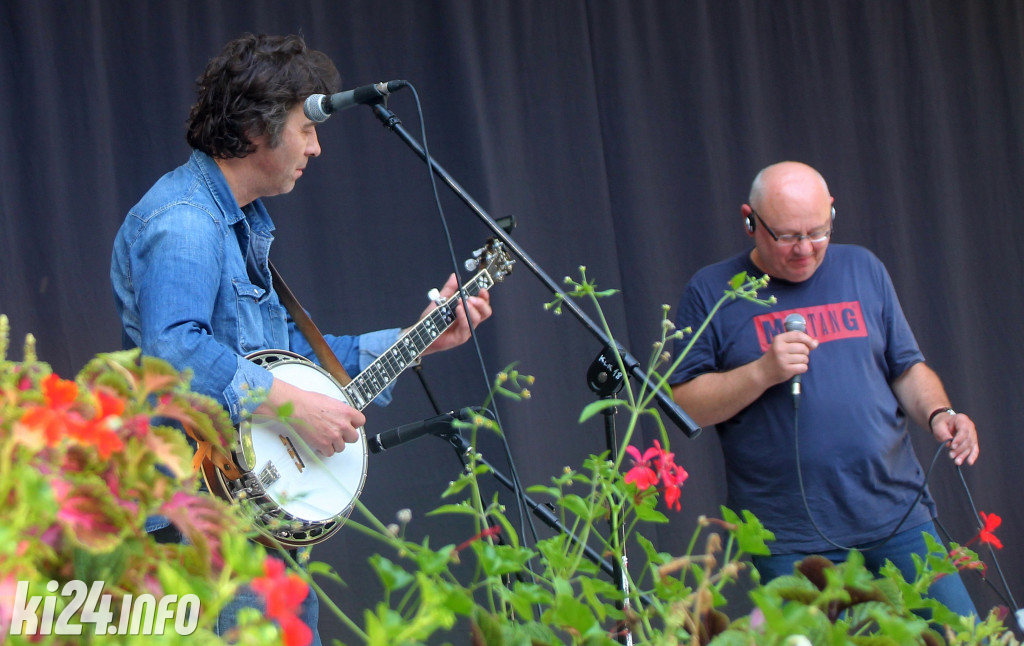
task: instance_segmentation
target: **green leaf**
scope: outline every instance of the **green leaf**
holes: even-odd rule
[[[462,491],[467,487],[471,486],[475,481],[477,473],[463,473],[455,481],[451,482],[444,492],[442,493],[442,497],[446,498]]]
[[[549,590],[538,584],[521,581],[517,581],[512,589],[502,586],[498,591],[502,599],[511,604],[518,615],[533,620],[534,616],[533,612],[535,606],[547,606],[553,601],[553,595]]]
[[[526,488],[528,493],[545,493],[554,498],[558,498],[561,494],[561,490],[556,487],[551,487],[543,485],[533,485]]]
[[[624,400],[616,399],[602,399],[591,403],[586,406],[581,413],[578,422],[583,423],[590,419],[590,418],[606,409],[625,404]]]
[[[743,510],[743,520],[728,508],[721,506],[722,520],[736,525],[737,529],[734,533],[740,550],[746,554],[759,555],[767,555],[771,553],[766,543],[775,539],[774,534],[769,530],[748,510]]]
[[[497,521],[502,527],[507,543],[514,547],[519,547],[519,537],[515,528],[505,515],[496,511],[490,513],[490,517]]]
[[[386,590],[390,592],[404,588],[413,582],[414,577],[399,566],[380,554],[375,554],[370,557],[369,561]]]
[[[638,534],[635,536],[637,544],[641,547],[650,563],[656,565],[664,564],[670,561],[672,557],[670,554],[663,552],[658,552],[652,542],[644,536]]]
[[[655,508],[659,498],[657,495],[645,495],[638,504],[634,505],[634,509],[638,519],[645,522],[664,524],[669,522],[669,518]]]
[[[429,549],[429,543],[428,539],[424,539],[422,547],[414,553],[414,559],[422,573],[429,575],[433,575],[447,571],[451,559],[450,555],[455,546],[450,544],[443,546],[436,551]]]
[[[418,586],[437,586],[440,592],[438,604],[452,613],[446,613],[446,622],[448,617],[454,619],[453,615],[471,616],[476,606],[470,591],[456,583],[441,582],[423,577],[418,579]]]
[[[580,579],[580,586],[582,594],[593,610],[599,620],[604,622],[609,613],[614,613],[617,617],[619,613],[614,603],[623,601],[625,595],[621,590],[608,581],[597,578],[587,578]]]
[[[560,506],[564,507],[583,520],[587,520],[591,519],[592,514],[590,506],[586,500],[578,495],[572,494],[564,494],[558,502]]]
[[[730,279],[729,284],[732,290],[738,290],[746,282],[747,278],[747,273],[748,272],[744,271],[737,274]]]
[[[588,633],[593,628],[599,625],[591,608],[578,600],[571,594],[571,590],[559,590],[552,606],[548,611],[544,613],[543,620],[553,625],[564,629],[571,628],[582,635]]]
[[[285,419],[294,416],[294,402],[288,401],[281,405],[276,411],[278,416]]]
[[[471,545],[477,556],[486,575],[493,577],[524,571],[526,562],[535,555],[531,550],[524,548],[517,548],[507,545],[494,545],[485,541],[476,541]]]
[[[478,639],[473,642],[486,644],[489,646],[505,646],[505,642],[502,629],[504,624],[494,616],[480,609],[473,617],[475,624],[475,632],[479,631]]]
[[[450,514],[477,516],[478,512],[466,503],[460,503],[456,504],[450,504],[442,505],[430,511],[426,512],[427,516]]]
[[[304,566],[311,575],[321,576],[341,585],[346,585],[344,581],[333,567],[327,563],[320,561],[311,561]]]
[[[552,537],[537,542],[536,547],[543,556],[545,565],[550,572],[558,574],[568,571],[574,565],[575,561],[567,553],[567,537],[563,534],[559,534]]]

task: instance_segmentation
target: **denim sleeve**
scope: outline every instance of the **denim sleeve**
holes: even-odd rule
[[[216,399],[224,405],[235,422],[240,419],[248,392],[269,386],[271,379],[266,371],[242,359],[235,350],[214,338],[213,314],[221,279],[224,237],[212,214],[194,205],[179,204],[168,208],[145,221],[130,244],[128,274],[136,295],[139,320],[139,345],[144,353],[168,360],[177,370],[193,372],[191,389]]]
[[[364,334],[357,336],[343,336],[325,335],[325,338],[346,371],[351,376],[357,375],[368,366],[396,342],[400,332],[400,328],[392,328]],[[293,327],[293,331],[290,338],[293,351],[319,363],[316,359],[312,348],[299,331]],[[374,399],[374,403],[380,406],[386,406],[391,402],[394,381]]]

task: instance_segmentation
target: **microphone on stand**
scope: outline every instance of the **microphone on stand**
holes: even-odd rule
[[[806,332],[806,320],[800,313],[792,313],[787,316],[784,321],[785,332],[796,331]],[[791,382],[791,391],[796,402],[801,394],[801,374],[797,374],[792,377]]]
[[[321,94],[313,94],[304,101],[304,113],[307,118],[316,123],[321,123],[327,120],[332,114],[355,106],[376,103],[393,92],[408,85],[407,81],[401,80],[394,80],[362,86],[328,96]]]
[[[452,429],[452,424],[456,419],[468,422],[479,413],[479,409],[474,407],[461,408],[459,412],[451,411],[423,420],[407,424],[390,429],[368,440],[368,445],[371,453],[379,453],[419,438],[426,435],[443,433]]]

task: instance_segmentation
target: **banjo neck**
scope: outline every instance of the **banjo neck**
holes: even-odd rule
[[[396,380],[403,371],[417,360],[436,339],[455,323],[455,311],[461,297],[457,292],[430,312],[404,334],[389,348],[351,380],[342,390],[352,406],[361,411],[392,383]],[[483,289],[488,289],[495,283],[486,269],[477,274],[463,286],[467,296],[475,296]]]

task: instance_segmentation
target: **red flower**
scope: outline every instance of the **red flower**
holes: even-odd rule
[[[76,383],[72,381],[61,380],[56,374],[51,373],[41,381],[40,386],[44,399],[45,405],[28,407],[20,419],[22,423],[41,431],[48,446],[56,446],[60,441],[68,428],[78,424],[77,416],[71,414],[70,409],[78,394],[78,388]]]
[[[123,412],[125,408],[124,401],[104,389],[100,389],[95,392],[98,408],[93,419],[87,420],[71,429],[74,438],[86,444],[91,444],[96,446],[101,457],[105,459],[109,457],[113,451],[122,449],[124,445],[122,439],[110,426],[111,418],[118,418]]]
[[[977,535],[962,546],[966,548],[976,542],[986,543],[998,549],[1003,547],[1002,542],[995,536],[994,532],[1000,525],[1002,521],[1001,517],[996,514],[990,514],[979,510],[979,515],[984,524]],[[949,553],[957,570],[974,569],[980,569],[984,575],[986,568],[985,564],[958,548]]]
[[[657,484],[658,479],[658,475],[650,466],[651,460],[657,456],[658,452],[658,448],[652,447],[646,450],[642,456],[637,448],[631,445],[626,447],[626,451],[631,457],[635,466],[630,469],[625,476],[625,483],[634,482],[642,492],[650,487]]]
[[[266,615],[277,622],[282,630],[285,646],[306,646],[312,642],[312,630],[297,616],[305,599],[309,593],[309,587],[301,577],[294,573],[286,573],[284,561],[268,556],[264,562],[264,576],[254,579],[251,583],[251,587],[262,596],[266,604]]]
[[[91,420],[78,427],[74,437],[84,444],[95,445],[101,458],[106,459],[115,451],[122,449],[124,445],[120,437],[101,420]]]
[[[1000,540],[994,534],[995,529],[1001,524],[1002,518],[996,514],[988,514],[981,510],[979,513],[984,522],[984,526],[979,532],[977,539],[984,543],[989,544],[1000,550],[1003,546]]]
[[[626,451],[633,460],[634,465],[627,473],[624,478],[627,483],[634,482],[641,491],[662,482],[665,501],[669,509],[681,510],[679,499],[681,495],[681,486],[688,476],[687,472],[681,467],[674,463],[674,453],[668,452],[661,448],[659,440],[654,440],[654,446],[648,449],[641,455],[638,449],[632,446],[627,446]]]
[[[44,378],[41,383],[41,389],[48,406],[54,409],[67,409],[73,404],[78,394],[78,386],[74,381],[62,380],[55,374],[51,374]]]
[[[95,393],[99,407],[96,415],[97,419],[103,419],[113,416],[119,416],[124,412],[125,406],[125,402],[117,396],[105,389],[101,388],[95,391]]]
[[[41,381],[40,388],[46,405],[29,407],[22,416],[21,422],[42,432],[48,446],[55,446],[65,439],[71,439],[83,444],[96,446],[101,457],[106,459],[116,450],[123,448],[123,441],[110,426],[110,418],[116,418],[124,412],[125,403],[114,395],[103,390],[96,390],[97,409],[92,419],[84,419],[81,413],[72,408],[78,396],[78,386],[74,381],[62,380],[55,374],[50,374]]]

